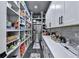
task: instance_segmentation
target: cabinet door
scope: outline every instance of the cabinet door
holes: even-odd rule
[[[64,23],[70,25],[74,25],[79,23],[79,2],[77,1],[72,2],[74,1],[65,1],[65,16]]]
[[[54,19],[55,15],[54,11],[55,13],[55,6],[54,2],[51,2],[51,3],[46,14],[46,22],[48,27],[53,27],[54,26],[54,22],[55,20]]]
[[[50,28],[51,26],[51,12],[48,11],[46,15],[46,24],[47,28]]]
[[[55,25],[55,2],[54,1],[51,3],[50,10],[51,16],[50,14],[51,18],[51,27],[53,28]]]
[[[63,24],[64,14],[64,1],[56,1],[55,4],[55,26],[59,26],[59,25]]]
[[[46,17],[46,25],[48,29],[49,27],[49,23],[50,17],[47,12]]]

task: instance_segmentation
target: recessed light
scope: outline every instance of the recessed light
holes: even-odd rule
[[[56,5],[56,9],[60,9],[61,7],[61,5]]]
[[[52,4],[50,8],[51,9],[60,9],[61,7],[61,5],[58,5]]]
[[[36,9],[39,7],[36,5],[33,7]]]
[[[55,9],[55,4],[52,4],[50,8],[53,9]]]

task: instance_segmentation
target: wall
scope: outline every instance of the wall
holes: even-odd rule
[[[6,4],[7,6],[6,2],[0,2],[0,54],[4,52],[5,50],[6,52],[6,6],[7,8]],[[3,7],[4,7],[4,8],[3,9]]]

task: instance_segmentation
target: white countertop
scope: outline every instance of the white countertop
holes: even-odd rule
[[[77,56],[72,53],[61,45],[60,43],[56,43],[56,42],[52,40],[50,36],[43,36],[43,38],[51,52],[55,58],[77,58]]]

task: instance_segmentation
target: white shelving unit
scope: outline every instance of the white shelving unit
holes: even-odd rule
[[[19,57],[23,57],[25,53],[27,50],[27,49],[31,42],[32,42],[31,39],[32,35],[31,37],[32,32],[31,34],[32,30],[31,26],[32,24],[32,23],[30,19],[30,15],[28,11],[27,7],[24,1],[9,1],[5,2],[0,2],[0,6],[1,8],[0,13],[1,11],[0,18],[1,16],[0,23],[1,27],[0,31],[3,31],[1,32],[0,33],[1,37],[0,38],[1,39],[3,40],[0,40],[0,56],[4,51],[6,54],[6,56],[2,56],[6,58],[17,57],[15,58]],[[27,24],[30,25],[30,28],[28,28]],[[2,58],[1,56],[0,58]],[[30,40],[30,43],[29,42]],[[23,49],[25,50],[22,50]]]

